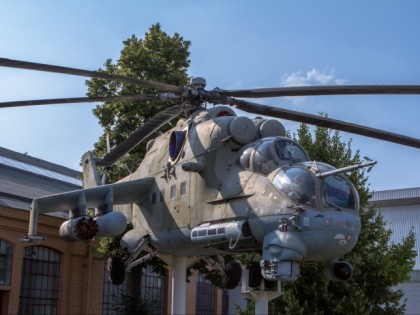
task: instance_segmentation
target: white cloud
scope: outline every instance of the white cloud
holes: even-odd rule
[[[347,82],[345,79],[337,78],[335,75],[335,69],[330,70],[328,71],[326,70],[322,72],[317,69],[313,68],[305,73],[302,71],[295,72],[288,74],[283,75],[282,78],[281,84],[286,87],[299,86],[325,85],[341,85]],[[308,97],[287,97],[292,100],[294,104],[302,103]]]
[[[282,86],[300,86],[323,85],[332,85],[345,84],[346,80],[339,78],[335,77],[335,70],[333,69],[329,71],[325,71],[321,72],[317,69],[313,68],[305,73],[301,71],[283,75],[282,80]]]
[[[244,84],[245,83],[241,80],[234,82],[231,87],[231,89],[238,89],[243,88]]]

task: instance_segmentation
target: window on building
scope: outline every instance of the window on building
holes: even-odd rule
[[[29,246],[25,248],[22,271],[21,289],[20,293],[19,308],[19,314],[57,314],[58,291],[59,285],[60,263],[60,253],[53,249],[41,246]]]
[[[204,274],[199,273],[196,278],[196,310],[195,315],[213,315],[215,311],[215,287],[211,284],[210,280],[206,279]]]
[[[102,315],[115,315],[119,313],[116,311],[122,307],[121,303],[124,295],[128,292],[129,284],[129,274],[126,274],[125,282],[121,285],[117,286],[118,285],[113,285],[109,278],[106,263],[104,265],[104,279],[103,290],[102,311]]]
[[[12,266],[13,254],[13,247],[11,244],[4,240],[0,239],[0,285],[10,285],[11,283]]]
[[[159,275],[152,271],[152,267],[148,266],[142,267],[138,266],[131,270],[131,272],[126,274],[126,281],[120,286],[115,286],[108,280],[108,273],[105,266],[103,294],[102,315],[126,314],[130,313],[137,314],[143,314],[147,313],[158,314],[165,314],[165,290],[166,278]]]
[[[141,298],[146,307],[150,309],[153,314],[164,314],[165,306],[165,290],[166,278],[154,272],[152,266],[139,266],[132,271],[132,287],[133,293],[138,294]]]

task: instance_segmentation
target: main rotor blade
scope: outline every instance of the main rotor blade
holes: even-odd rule
[[[122,96],[100,97],[90,97],[70,98],[52,99],[36,100],[18,101],[4,102],[0,102],[0,108],[20,107],[25,106],[50,105],[58,104],[81,103],[101,102],[114,101],[131,101],[148,100],[155,99],[155,96],[143,95],[120,95]]]
[[[330,128],[351,133],[373,138],[395,143],[416,148],[420,148],[420,139],[409,137],[402,135],[351,123],[324,117],[275,107],[267,106],[241,100],[235,100],[236,106],[239,109],[251,113],[263,115],[295,121],[323,127]]]
[[[100,166],[110,167],[116,162],[123,156],[129,152],[141,143],[145,139],[164,125],[180,115],[181,113],[181,108],[179,104],[175,106],[171,107],[164,110],[140,127],[135,131],[126,139],[107,154],[101,160],[96,163]]]
[[[137,78],[127,77],[116,75],[95,71],[91,71],[73,68],[59,66],[44,64],[30,62],[15,60],[4,58],[0,58],[0,66],[5,67],[25,69],[38,71],[49,72],[81,76],[111,80],[121,82],[129,83],[145,87],[153,88],[158,90],[176,93],[181,93],[183,90],[183,88],[169,84],[145,80]]]
[[[254,98],[259,98],[295,96],[311,96],[334,95],[352,95],[397,94],[420,94],[420,85],[345,85],[347,86],[339,85],[334,86],[305,86],[289,87],[267,88],[254,89],[232,90],[220,90],[219,92],[224,95],[233,97]]]

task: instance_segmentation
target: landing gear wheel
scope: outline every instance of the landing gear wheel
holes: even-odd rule
[[[229,289],[233,289],[238,286],[242,276],[242,270],[241,266],[238,262],[234,261],[230,261],[225,267],[224,270],[224,274],[222,279],[223,285],[224,288]]]
[[[125,277],[125,265],[123,261],[120,257],[116,256],[112,256],[108,259],[107,263],[107,267],[109,275],[109,279],[113,285],[120,285],[124,283]]]

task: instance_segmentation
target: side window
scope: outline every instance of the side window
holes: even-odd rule
[[[323,202],[325,207],[332,207],[330,206],[352,210],[356,210],[356,206],[355,197],[352,190],[349,182],[343,177],[335,175],[325,177],[323,184]]]
[[[176,195],[176,185],[172,185],[170,189],[170,197],[171,201],[173,199],[175,199]]]
[[[180,187],[180,196],[185,196],[187,191],[186,186],[186,182],[181,182]]]
[[[162,189],[160,192],[160,202],[163,203],[165,198],[165,189]]]
[[[239,162],[245,169],[250,169],[251,167],[250,163],[251,157],[252,154],[254,150],[254,146],[252,146],[247,148],[246,148],[243,152],[240,157]]]
[[[12,244],[8,243],[7,241],[0,239],[0,285],[10,285],[11,283],[12,266],[13,254],[13,248]]]

